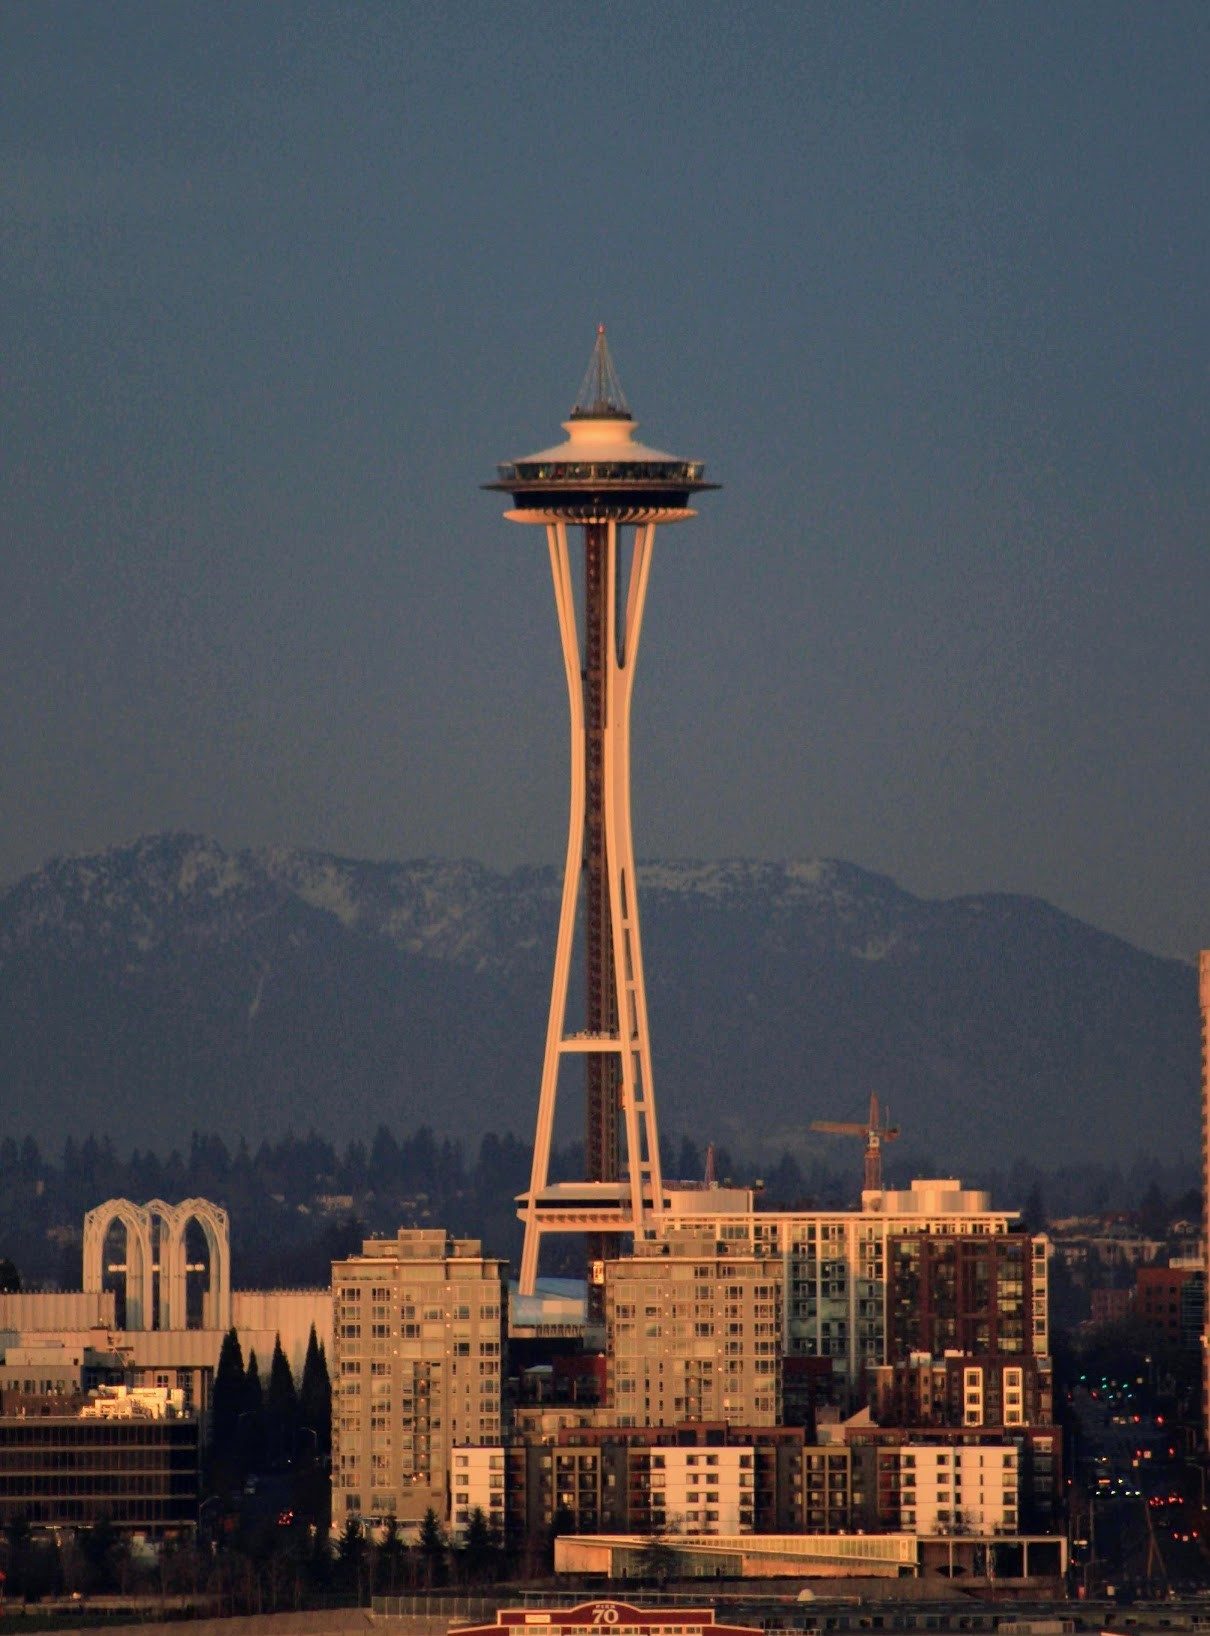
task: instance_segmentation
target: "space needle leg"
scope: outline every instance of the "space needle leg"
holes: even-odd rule
[[[534,1294],[542,1232],[538,1209],[538,1195],[547,1184],[557,1098],[562,1039],[565,1031],[567,996],[573,949],[585,815],[585,738],[583,688],[574,596],[566,526],[562,522],[546,524],[546,529],[569,701],[571,782],[567,847],[553,981],[545,1048],[529,1194],[526,1205],[519,1290],[522,1295]]]
[[[622,1070],[622,1094],[634,1237],[644,1237],[663,1208],[662,1181],[641,946],[630,802],[630,715],[635,671],[656,526],[650,523],[637,526],[627,588],[623,628],[609,644],[608,678],[609,704],[605,741],[606,827],[615,974]],[[610,560],[614,577],[618,573],[617,524],[611,523]],[[610,586],[611,607],[616,607],[616,583]]]

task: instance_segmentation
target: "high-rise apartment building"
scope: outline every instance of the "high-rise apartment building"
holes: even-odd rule
[[[636,1242],[633,1255],[606,1264],[607,1404],[617,1424],[625,1426],[667,1425],[698,1420],[755,1426],[777,1425],[781,1417],[781,1366],[783,1315],[783,1262],[775,1248],[747,1240],[734,1242],[703,1230],[671,1230],[659,1242]]]
[[[887,1356],[891,1361],[914,1352],[1025,1355],[1034,1350],[1033,1305],[1034,1246],[1028,1233],[1018,1230],[995,1236],[934,1233],[914,1229],[890,1233],[887,1246]]]
[[[908,1190],[884,1190],[876,1204],[857,1211],[756,1211],[737,1207],[733,1198],[714,1208],[712,1190],[672,1193],[668,1219],[674,1232],[698,1231],[726,1246],[733,1256],[781,1260],[783,1271],[783,1345],[787,1360],[812,1360],[827,1371],[836,1397],[852,1405],[861,1399],[868,1370],[916,1350],[941,1352],[954,1348],[1042,1357],[1049,1352],[1047,1238],[1023,1230],[1014,1211],[993,1210],[986,1194],[947,1180],[915,1180]],[[907,1298],[909,1289],[928,1303]]]
[[[333,1527],[341,1530],[349,1517],[382,1518],[391,1515],[406,1524],[419,1522],[430,1506],[442,1519],[449,1513],[451,1458],[456,1447],[500,1444],[502,1363],[507,1291],[507,1263],[483,1254],[478,1240],[455,1240],[441,1230],[400,1230],[395,1238],[366,1240],[360,1255],[333,1264],[334,1342],[332,1437]]]

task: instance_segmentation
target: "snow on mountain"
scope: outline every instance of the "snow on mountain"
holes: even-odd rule
[[[167,833],[82,858],[54,859],[0,896],[0,1074],[7,1128],[58,1135],[95,1126],[129,1143],[177,1145],[191,1126],[257,1135],[313,1122],[339,1137],[371,1131],[381,1119],[463,1134],[493,1127],[529,1134],[536,1097],[561,883],[554,868],[498,873],[470,861],[371,862],[278,847],[230,851],[199,835]],[[1134,949],[1036,900],[997,893],[940,901],[916,898],[888,878],[839,860],[776,861],[656,862],[640,868],[640,903],[659,1101],[664,1127],[754,1145],[803,1145],[811,1118],[859,1115],[872,1089],[893,1106],[909,1144],[942,1164],[969,1165],[993,1143],[1012,1152],[1127,1157],[1137,1145],[1140,1107],[1157,1157],[1196,1147],[1198,1026],[1193,970]]]

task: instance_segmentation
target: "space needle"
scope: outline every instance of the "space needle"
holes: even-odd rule
[[[664,1207],[631,823],[630,718],[634,678],[656,529],[694,516],[688,502],[695,493],[718,486],[704,481],[704,466],[641,445],[600,325],[581,391],[565,425],[566,442],[498,467],[498,481],[486,486],[513,496],[508,520],[545,526],[570,710],[570,807],[566,858],[530,1185],[517,1202],[525,1229],[519,1286],[523,1296],[534,1292],[542,1236],[549,1232],[587,1234],[591,1315],[601,1315],[603,1263],[619,1251],[621,1236],[653,1237]],[[576,1056],[584,1060],[585,1174],[583,1181],[550,1183],[549,1166],[562,1066]],[[583,1014],[569,1019],[569,989],[578,925],[584,961]],[[568,534],[578,528],[583,550],[581,621]]]

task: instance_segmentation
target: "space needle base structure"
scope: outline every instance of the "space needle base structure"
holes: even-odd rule
[[[687,502],[696,492],[718,486],[705,481],[701,463],[678,459],[635,442],[636,425],[617,381],[602,326],[562,444],[498,468],[498,482],[486,486],[512,495],[509,520],[545,527],[569,700],[571,786],[567,850],[530,1186],[517,1202],[525,1230],[519,1283],[521,1294],[533,1294],[544,1233],[587,1234],[591,1311],[603,1261],[617,1252],[621,1235],[652,1236],[664,1205],[639,924],[630,799],[630,720],[634,678],[656,528],[694,516]],[[585,1061],[585,1179],[551,1184],[549,1170],[562,1064],[574,1056]],[[571,1024],[568,1003],[577,927],[583,932],[584,1015]],[[582,620],[578,614],[569,530],[583,536]]]

